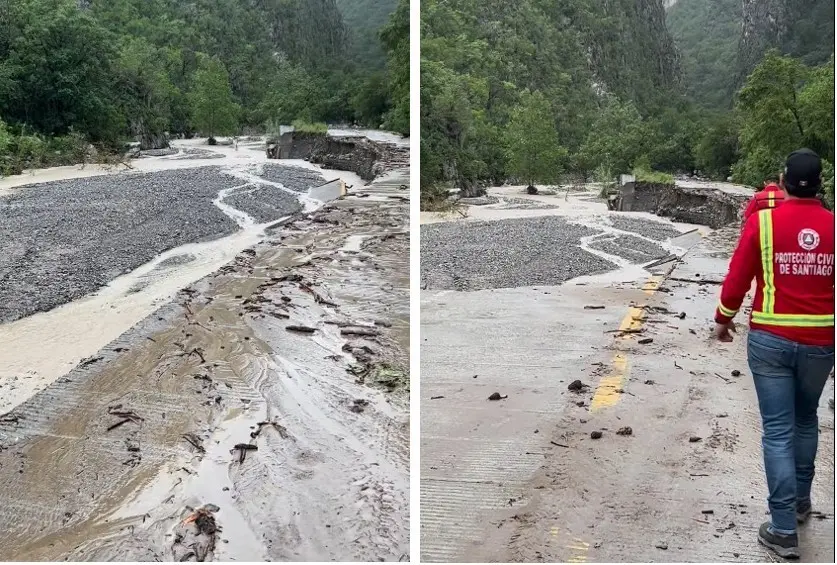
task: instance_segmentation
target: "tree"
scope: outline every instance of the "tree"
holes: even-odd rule
[[[635,105],[630,102],[624,103],[615,98],[610,98],[593,124],[587,137],[579,153],[579,162],[584,170],[591,171],[603,164],[618,172],[631,171],[641,157],[647,156],[648,129]]]
[[[739,141],[742,158],[735,166],[733,175],[738,182],[760,186],[767,175],[773,174],[781,168],[787,154],[802,147],[812,148],[832,163],[834,158],[834,78],[833,61],[813,70],[798,60],[773,50],[766,55],[749,76],[739,95],[737,105],[741,126]]]
[[[398,6],[385,27],[381,29],[380,36],[388,57],[387,67],[389,76],[390,110],[384,115],[384,124],[387,129],[408,135],[410,131],[409,107],[410,103],[410,43],[409,0],[399,0]]]
[[[127,38],[121,48],[119,62],[119,90],[123,98],[123,106],[132,134],[140,138],[140,149],[157,149],[169,146],[165,134],[171,122],[171,106],[174,99],[179,93],[170,80],[165,68],[165,53],[139,38]]]
[[[732,167],[736,160],[738,151],[738,127],[734,120],[728,114],[715,119],[705,131],[695,148],[695,158],[697,167],[702,171],[716,178],[725,179],[731,174]]]
[[[554,118],[549,103],[541,92],[524,90],[521,94],[521,103],[512,113],[506,132],[506,140],[508,147],[509,172],[518,177],[530,186],[540,183],[552,183],[557,181],[559,175],[563,170],[563,163],[568,153],[566,148],[560,146]]]
[[[114,140],[121,125],[113,81],[114,50],[108,34],[93,18],[78,9],[72,0],[21,0],[8,3],[3,9],[0,18],[6,21],[0,25],[11,36],[0,41],[7,44],[0,53],[0,87],[4,96],[0,97],[0,112],[8,122],[29,124],[39,131],[53,135],[65,135],[71,127],[89,134],[95,140]]]
[[[216,135],[228,135],[234,133],[237,127],[237,117],[240,107],[234,102],[229,81],[229,76],[223,64],[217,57],[202,56],[200,60],[198,69],[194,76],[194,89],[191,96],[192,100],[193,120],[197,129],[211,138]]]

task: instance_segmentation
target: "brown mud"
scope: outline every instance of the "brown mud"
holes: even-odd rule
[[[409,416],[408,407],[409,243],[406,171],[362,188],[367,197],[349,196],[272,230],[263,242],[239,254],[233,262],[180,292],[174,300],[0,420],[0,556],[4,560],[398,560],[408,553],[409,455]],[[313,332],[287,331],[293,325],[313,328]]]

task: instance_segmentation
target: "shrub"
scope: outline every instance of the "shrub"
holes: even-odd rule
[[[297,119],[292,124],[294,131],[305,133],[326,134],[328,130],[326,123],[311,123],[303,120]]]
[[[674,176],[668,173],[650,170],[643,167],[637,167],[631,172],[638,182],[644,182],[658,184],[674,184]]]

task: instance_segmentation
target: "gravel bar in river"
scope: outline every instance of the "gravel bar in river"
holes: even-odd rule
[[[421,272],[422,288],[438,290],[452,289],[462,291],[548,285],[556,285],[576,277],[603,273],[616,268],[614,264],[584,250],[579,246],[580,238],[597,234],[596,230],[583,226],[571,224],[561,217],[543,217],[511,219],[486,222],[446,222],[421,226]]]
[[[237,224],[212,203],[220,190],[241,185],[242,181],[226,174],[217,165],[140,174],[125,173],[44,183],[18,189],[0,199],[0,323],[8,322],[59,306],[93,292],[115,278],[140,266],[164,251],[185,244],[219,238],[239,230]],[[244,211],[255,216],[257,221],[270,221],[294,213],[300,206],[291,195],[275,187],[267,187],[236,199]],[[299,168],[272,165],[269,179],[301,191],[322,181],[319,174]]]

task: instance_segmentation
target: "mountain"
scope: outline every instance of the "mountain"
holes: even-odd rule
[[[774,48],[803,61],[806,65],[813,66],[825,63],[834,51],[834,0],[680,0],[676,2],[667,0],[666,22],[681,55],[686,91],[690,98],[701,106],[716,109],[725,109],[731,106],[733,95],[769,49]]]

